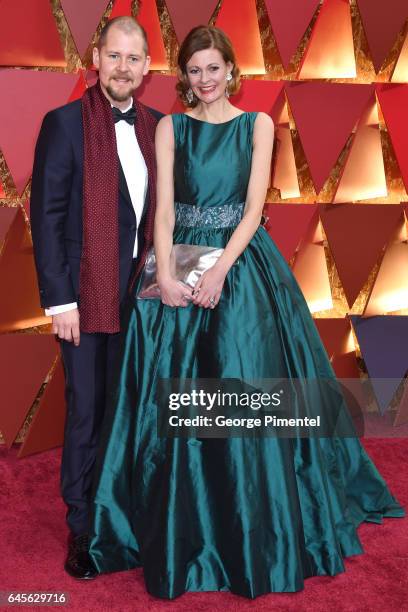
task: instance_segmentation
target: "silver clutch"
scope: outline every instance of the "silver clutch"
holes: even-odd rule
[[[212,247],[208,246],[184,244],[174,244],[172,250],[170,260],[171,269],[173,277],[182,282],[187,286],[192,288],[203,273],[214,265],[224,250],[223,248]],[[156,277],[156,259],[153,246],[148,253],[142,274],[142,278],[140,288],[137,295],[137,299],[156,299],[161,297],[159,288]]]

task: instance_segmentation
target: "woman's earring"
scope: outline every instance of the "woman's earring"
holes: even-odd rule
[[[232,75],[229,71],[226,76],[227,84],[227,86],[225,92],[226,97],[229,98],[230,94],[228,90],[229,84],[229,83],[232,79]]]
[[[192,90],[191,87],[187,90],[186,95],[186,97],[189,104],[191,104],[192,103],[194,99],[194,95]]]

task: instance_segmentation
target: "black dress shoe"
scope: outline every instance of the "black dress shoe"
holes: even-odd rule
[[[89,554],[89,539],[88,535],[74,536],[70,534],[68,542],[68,553],[64,568],[69,575],[77,579],[94,579],[98,573]]]

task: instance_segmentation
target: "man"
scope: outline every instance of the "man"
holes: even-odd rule
[[[88,579],[97,576],[88,551],[89,499],[92,475],[105,401],[108,374],[116,357],[120,324],[120,306],[123,301],[132,271],[134,276],[140,270],[152,241],[155,197],[154,131],[161,114],[137,102],[132,96],[150,69],[146,33],[131,17],[119,17],[109,22],[102,31],[97,47],[93,51],[93,61],[99,72],[99,82],[86,91],[81,99],[49,112],[44,119],[36,146],[31,195],[31,221],[34,251],[39,283],[41,304],[52,317],[52,329],[60,340],[65,373],[67,410],[61,470],[61,490],[67,509],[67,523],[70,530],[66,571],[75,578]]]

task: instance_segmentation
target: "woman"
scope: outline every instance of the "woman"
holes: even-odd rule
[[[157,127],[158,196],[154,243],[161,300],[137,299],[143,279],[136,282],[123,337],[120,369],[106,419],[96,478],[91,554],[100,573],[143,566],[147,591],[160,598],[173,598],[187,591],[227,590],[251,598],[269,592],[302,590],[304,577],[344,572],[343,558],[363,551],[355,528],[363,521],[381,522],[382,517],[401,517],[405,514],[356,438],[322,437],[235,437],[212,439],[201,437],[159,437],[156,429],[158,380],[167,378],[252,379],[335,379],[304,298],[288,266],[263,227],[259,226],[267,188],[273,142],[273,123],[266,114],[243,112],[229,103],[228,97],[238,89],[239,72],[230,42],[219,29],[201,26],[191,31],[180,48],[178,91],[190,109],[185,113],[164,117]],[[170,262],[173,244],[213,246],[224,249],[214,265],[202,274],[191,291],[175,277]],[[325,417],[334,407],[323,394],[317,396],[317,409]]]

